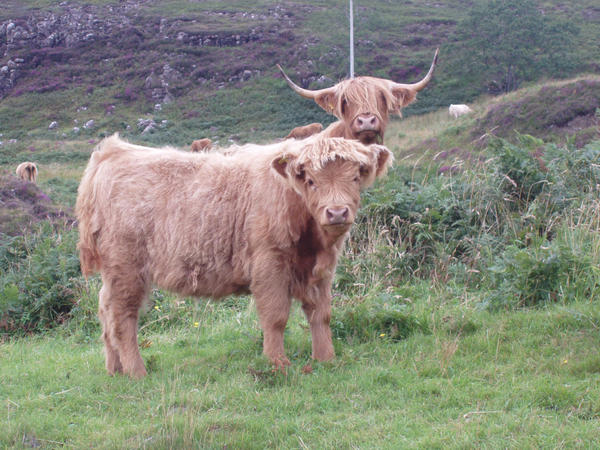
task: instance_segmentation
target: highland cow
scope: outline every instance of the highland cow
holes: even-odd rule
[[[207,138],[202,138],[204,139],[194,140],[191,145],[191,151],[194,152],[198,152],[209,151],[212,145],[212,141],[211,140]]]
[[[439,48],[435,53],[433,61],[427,74],[421,81],[411,84],[403,84],[381,78],[362,76],[344,80],[331,87],[314,91],[299,87],[287,76],[281,67],[277,66],[288,84],[294,91],[303,97],[314,100],[320,107],[330,114],[334,115],[339,119],[320,133],[327,137],[343,137],[349,139],[356,139],[367,145],[377,142],[383,142],[385,130],[391,113],[401,114],[401,109],[416,100],[417,93],[426,87],[432,78],[433,72],[437,62]]]
[[[36,164],[32,162],[23,162],[17,166],[16,170],[16,174],[20,179],[35,183],[36,183],[37,179],[38,171]]]
[[[298,139],[303,139],[318,133],[323,130],[322,124],[318,123],[314,123],[304,126],[297,127],[291,130],[291,132],[284,139],[291,139],[289,138]]]
[[[225,155],[219,152],[195,153],[130,145],[115,135],[102,141],[92,154],[79,187],[76,208],[80,233],[79,248],[82,273],[87,276],[98,270],[103,284],[99,294],[99,317],[102,324],[108,374],[120,372],[135,378],[144,377],[146,370],[138,349],[137,334],[138,313],[153,285],[187,296],[218,298],[232,294],[250,292],[254,297],[263,334],[263,352],[275,367],[284,370],[290,363],[285,354],[283,335],[289,315],[292,297],[300,301],[312,332],[312,357],[318,360],[328,360],[334,357],[330,326],[331,286],[339,253],[354,221],[360,199],[360,191],[385,173],[392,160],[391,151],[380,145],[365,146],[357,141],[316,137],[299,141],[291,140]]]

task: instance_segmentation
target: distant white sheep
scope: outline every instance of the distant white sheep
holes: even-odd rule
[[[473,110],[468,106],[464,104],[451,104],[449,107],[449,114],[455,118],[455,119],[458,117],[469,113]]]
[[[23,180],[29,181],[35,183],[37,179],[37,175],[38,171],[37,166],[32,162],[24,162],[20,163],[16,169],[16,173],[19,178]]]

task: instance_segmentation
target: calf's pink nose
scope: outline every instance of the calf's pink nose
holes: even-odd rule
[[[349,209],[346,207],[342,207],[340,208],[327,208],[326,213],[327,219],[330,225],[343,224],[347,222]]]

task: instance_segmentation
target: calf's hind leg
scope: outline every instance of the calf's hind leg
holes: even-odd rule
[[[99,316],[103,324],[103,335],[106,351],[106,366],[110,375],[120,372],[135,378],[143,378],[147,373],[138,347],[137,332],[139,310],[147,293],[147,288],[142,282],[138,281],[119,279],[107,279],[103,277],[104,284],[102,288]]]
[[[123,371],[115,339],[112,335],[112,326],[110,322],[110,302],[109,304],[110,296],[107,283],[103,283],[99,293],[99,303],[98,316],[102,325],[102,337],[104,342],[105,348],[106,367],[107,371],[111,376],[117,373],[122,373]]]

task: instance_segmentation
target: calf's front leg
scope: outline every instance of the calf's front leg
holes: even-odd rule
[[[330,327],[331,311],[331,293],[329,287],[322,287],[318,291],[318,295],[314,298],[308,298],[302,299],[302,307],[305,314],[310,325],[312,338],[312,358],[320,361],[327,361],[335,358],[335,353],[332,342],[332,336]]]
[[[272,263],[272,259],[267,256],[262,258],[263,264],[257,264],[257,268],[251,288],[256,304],[260,325],[263,332],[263,352],[269,359],[276,369],[285,370],[285,367],[291,364],[285,354],[284,347],[284,332],[289,316],[291,304],[291,299],[285,270],[281,268],[275,270],[271,264],[264,264],[264,262]]]
[[[276,295],[262,294],[264,295],[257,294],[255,299],[261,328],[263,332],[263,352],[269,359],[276,369],[284,370],[286,366],[290,365],[290,360],[286,357],[284,347],[284,332],[289,316],[291,301],[290,296],[280,294]]]

